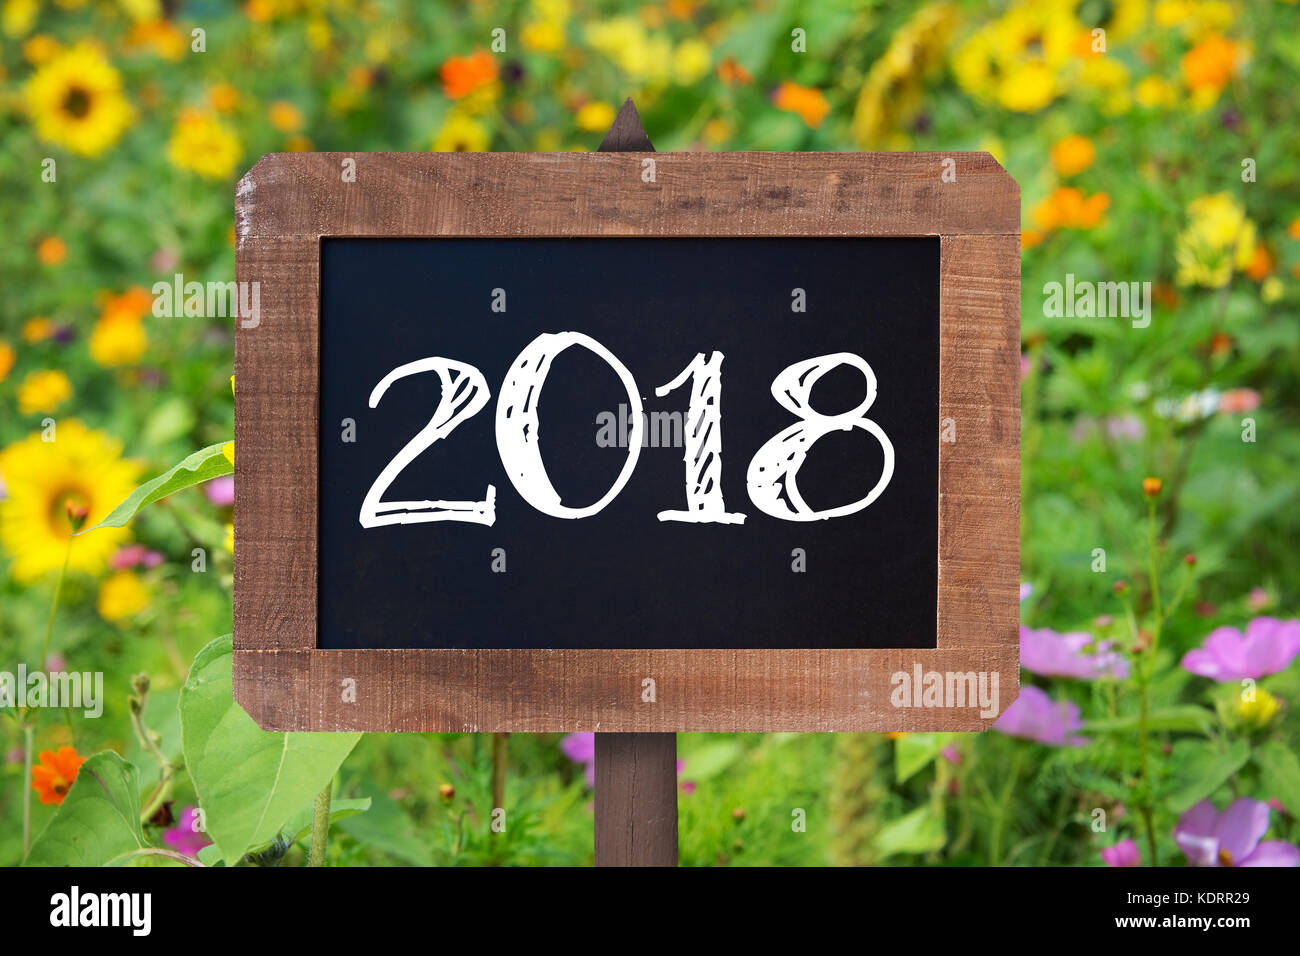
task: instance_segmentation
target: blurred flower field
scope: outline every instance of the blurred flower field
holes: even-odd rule
[[[262,732],[220,709],[228,693],[232,562],[233,320],[155,316],[153,286],[174,276],[225,282],[234,278],[233,184],[265,152],[315,150],[557,151],[594,149],[629,95],[658,150],[989,150],[1020,183],[1023,203],[1022,695],[990,734],[680,736],[680,856],[686,865],[859,864],[1298,865],[1300,857],[1300,196],[1295,89],[1300,67],[1300,4],[1267,0],[1021,0],[1000,3],[819,0],[420,2],[413,0],[119,0],[0,0],[0,207],[0,670],[103,672],[102,715],[0,697],[0,862],[288,865],[310,862],[312,815],[332,779],[328,864],[583,864],[592,861],[590,737],[441,735],[339,735],[329,748],[296,755],[280,779],[261,770]],[[1149,324],[1048,308],[1048,284],[1150,282]],[[131,521],[90,531],[138,486],[200,449],[200,482],[141,508]],[[506,833],[490,834],[495,773],[511,815]],[[70,850],[67,831],[91,826],[99,845]],[[87,766],[109,783],[102,799],[82,788]],[[264,819],[248,825],[240,807],[261,803]]]

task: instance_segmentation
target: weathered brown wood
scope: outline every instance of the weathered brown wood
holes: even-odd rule
[[[600,866],[676,866],[678,858],[676,735],[671,733],[596,733],[595,738],[595,865]]]
[[[654,148],[642,124],[632,99],[628,98],[623,105],[598,149],[598,152],[655,152]]]
[[[267,729],[407,731],[827,731],[980,730],[993,720],[974,709],[895,708],[889,703],[892,673],[922,670],[999,673],[999,713],[1018,692],[1019,358],[1019,193],[1015,182],[985,154],[657,154],[657,182],[642,182],[639,156],[596,154],[358,154],[356,183],[341,181],[341,154],[280,154],[264,157],[240,183],[237,195],[238,279],[261,282],[261,323],[236,332],[235,694],[240,703]],[[319,247],[321,235],[673,235],[722,236],[941,235],[940,418],[952,418],[957,441],[940,443],[937,650],[404,650],[328,651],[316,649],[319,324]],[[339,688],[346,677],[357,681],[356,703],[344,702]],[[656,703],[641,701],[642,679],[656,680]],[[941,160],[956,164],[957,182],[941,182]]]

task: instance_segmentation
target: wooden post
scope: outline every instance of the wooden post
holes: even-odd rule
[[[600,866],[676,866],[678,857],[676,739],[673,733],[599,733],[595,734],[595,865]],[[654,152],[654,148],[641,123],[633,102],[629,97],[624,104],[597,151]]]
[[[676,754],[676,735],[669,733],[595,733],[595,865],[600,866],[676,866],[678,857]]]

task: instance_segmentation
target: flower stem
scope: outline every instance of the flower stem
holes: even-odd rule
[[[33,760],[34,726],[31,722],[25,722],[23,726],[24,734],[24,771],[21,785],[23,793],[23,804],[22,830],[23,836],[23,854],[24,860],[30,851],[31,833],[31,781]]]
[[[52,599],[42,646],[41,654],[38,663],[38,668],[45,669],[52,633],[60,598],[70,559],[74,536],[70,534],[64,559],[56,585]]]
[[[322,867],[326,865],[326,846],[329,827],[333,780],[331,778],[316,797],[314,815],[311,833],[311,844],[308,863],[308,867]]]

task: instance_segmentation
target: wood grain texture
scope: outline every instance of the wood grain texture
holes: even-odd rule
[[[1013,701],[1018,689],[1019,386],[1019,192],[1015,182],[985,154],[657,154],[657,183],[641,182],[639,154],[357,154],[357,182],[340,180],[342,154],[280,154],[264,157],[237,186],[238,279],[261,284],[261,322],[236,334],[235,696],[261,726],[274,730],[605,732],[980,730],[993,720],[975,708],[898,708],[890,705],[891,674],[913,670],[999,673],[999,712]],[[358,236],[904,236],[941,235],[940,418],[952,418],[957,441],[939,443],[939,587],[935,650],[321,650],[316,647],[320,240],[323,235]],[[958,182],[941,183],[940,161],[952,156]],[[344,703],[340,682],[355,679],[358,699]],[[642,680],[656,680],[656,702],[642,702]]]
[[[594,862],[596,866],[676,866],[678,857],[676,738],[672,733],[600,733],[595,736],[595,829]]]

